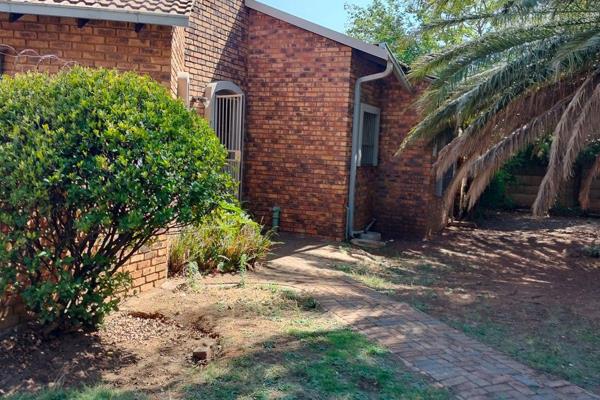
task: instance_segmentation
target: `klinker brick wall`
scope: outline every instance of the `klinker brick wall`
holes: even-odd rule
[[[415,94],[408,93],[394,77],[388,77],[384,82],[382,97],[381,132],[380,138],[378,175],[375,187],[375,200],[374,216],[377,220],[376,229],[389,236],[422,238],[442,229],[445,222],[442,218],[441,199],[435,195],[435,178],[432,168],[434,157],[432,147],[421,142],[416,142],[410,145],[399,155],[395,155],[405,137],[413,126],[418,122],[420,117],[414,105],[414,101],[423,87],[418,87]]]
[[[213,82],[223,80],[232,81],[244,89],[246,76],[247,36],[247,10],[242,0],[199,0],[195,3],[188,28],[175,27],[174,40],[174,68],[179,72],[190,72],[190,91],[192,96],[203,96],[207,85]],[[201,103],[197,103],[199,113],[203,112]]]
[[[248,101],[245,158],[244,199],[257,218],[267,225],[271,224],[272,207],[281,206],[281,230],[338,239],[344,238],[350,148],[349,135],[351,119],[349,114],[351,49],[335,42],[255,11],[250,10],[247,97]]]
[[[166,85],[170,85],[171,75],[171,43],[172,27],[147,25],[137,34],[134,29],[134,24],[108,21],[90,21],[82,28],[78,28],[76,19],[41,16],[25,15],[15,22],[10,23],[8,13],[0,13],[0,44],[8,45],[19,51],[31,49],[43,55],[54,55],[64,60],[87,66],[113,68],[125,71],[135,71],[145,74]],[[9,73],[30,70],[35,66],[38,60],[34,58],[21,58],[18,63],[13,57],[6,57],[5,62],[5,71]],[[42,62],[39,69],[56,72],[61,64],[54,62]]]
[[[18,52],[29,48],[42,55],[51,55],[86,66],[111,68],[126,71],[134,71],[148,75],[168,87],[172,86],[171,53],[172,27],[147,25],[136,34],[133,24],[120,22],[98,21],[89,21],[85,27],[79,28],[75,19],[27,15],[14,22],[9,22],[8,13],[0,13],[0,44],[10,46]],[[134,290],[147,290],[161,284],[167,277],[167,253],[168,241],[166,236],[162,236],[133,257],[123,269],[132,273]],[[0,330],[14,325],[20,322],[23,316],[22,307],[17,301],[13,300],[5,307],[0,309]],[[35,69],[39,59],[31,57],[22,57],[18,60],[9,56],[4,59],[4,71],[9,74]],[[44,61],[38,65],[39,70],[53,72],[57,72],[63,63]]]
[[[410,92],[400,84],[394,75],[381,80],[363,85],[361,102],[380,108],[381,112],[381,123],[379,141],[378,167],[362,166],[358,167],[357,176],[355,219],[354,230],[364,229],[373,219],[377,220],[374,229],[388,237],[421,238],[439,230],[443,225],[441,209],[441,199],[435,196],[435,179],[432,172],[432,165],[434,161],[432,148],[422,143],[415,143],[396,156],[402,142],[410,130],[419,121],[419,116],[414,106],[418,94]],[[352,85],[359,77],[384,71],[385,67],[367,59],[365,55],[355,50],[352,59]]]
[[[362,230],[374,219],[375,207],[375,186],[380,167],[368,166],[358,166],[357,171],[354,228],[356,230]],[[367,59],[363,54],[358,51],[354,50],[352,57],[352,83],[351,90],[354,90],[356,80],[360,77],[385,71],[386,67]],[[382,85],[381,80],[362,84],[361,98],[361,102],[382,109]],[[352,100],[350,111],[352,116],[354,112],[354,103]]]

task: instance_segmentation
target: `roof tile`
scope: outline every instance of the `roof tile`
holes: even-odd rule
[[[39,4],[88,8],[98,8],[119,11],[145,13],[151,13],[175,15],[189,15],[194,0],[9,0],[4,2],[19,4]]]

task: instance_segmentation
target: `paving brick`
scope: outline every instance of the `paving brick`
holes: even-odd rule
[[[481,343],[474,340],[427,315],[413,310],[406,304],[397,302],[390,298],[380,299],[377,293],[356,283],[345,281],[346,288],[336,285],[334,294],[342,296],[351,293],[355,296],[368,297],[378,297],[377,305],[360,311],[368,311],[369,315],[356,325],[352,322],[357,315],[357,310],[352,308],[351,304],[336,313],[342,322],[366,335],[372,340],[378,340],[381,344],[392,343],[388,346],[394,355],[410,369],[423,374],[439,385],[449,388],[458,399],[517,399],[600,400],[600,397],[593,395],[570,383],[540,374]],[[309,284],[314,293],[320,293],[326,298],[334,292],[330,281],[325,285]],[[316,270],[315,264],[319,261],[312,258],[301,268],[297,266],[295,273],[307,275]],[[277,271],[285,270],[286,258],[277,258]]]

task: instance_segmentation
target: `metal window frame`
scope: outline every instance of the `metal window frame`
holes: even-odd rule
[[[245,95],[241,89],[233,83],[228,81],[219,81],[209,85],[206,90],[206,97],[207,101],[205,110],[205,114],[211,126],[228,152],[227,165],[226,170],[238,183],[237,194],[239,199],[242,201],[244,168],[245,114]],[[227,137],[221,131],[221,126],[227,126],[231,127],[231,124],[235,125],[234,132],[227,128]],[[220,113],[220,107],[225,107],[224,111]]]
[[[379,139],[381,128],[381,109],[366,103],[361,103],[361,107],[359,127],[358,155],[358,166],[363,167],[374,167],[378,166],[379,146]],[[364,119],[366,113],[368,113],[376,116],[375,132],[373,140],[373,162],[366,164],[363,163],[362,156],[362,152],[364,133]]]

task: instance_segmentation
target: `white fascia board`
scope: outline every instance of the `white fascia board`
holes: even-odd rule
[[[60,17],[83,19],[115,21],[154,25],[181,26],[185,27],[189,25],[189,16],[181,15],[158,13],[146,13],[127,10],[112,10],[96,7],[64,6],[66,5],[39,3],[35,4],[29,3],[17,3],[0,1],[0,12]]]
[[[388,59],[393,63],[394,67],[394,74],[396,77],[404,87],[404,88],[410,92],[414,90],[406,75],[404,71],[405,68],[408,68],[408,66],[400,62],[393,53],[387,44],[385,42],[379,46],[384,48],[388,54]]]
[[[388,55],[387,50],[378,46],[370,44],[335,31],[282,11],[254,0],[245,0],[246,6],[252,9],[275,18],[283,21],[300,28],[324,37],[379,58],[388,61]]]

